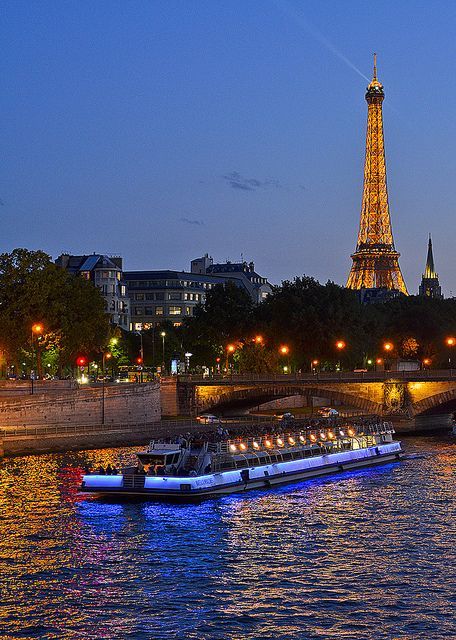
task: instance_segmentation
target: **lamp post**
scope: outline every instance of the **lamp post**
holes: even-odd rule
[[[451,369],[451,348],[455,346],[456,344],[456,338],[450,336],[446,338],[445,342],[449,349],[448,350],[448,361],[449,369]]]
[[[317,359],[313,359],[312,361],[311,359],[310,367],[311,373],[315,374],[316,372],[316,367],[318,366],[319,362]]]
[[[30,375],[31,383],[31,394],[34,395],[34,383],[35,373],[34,369],[35,353],[35,348],[34,337],[37,336],[37,341],[38,341],[43,332],[43,325],[39,323],[32,324],[31,335],[32,359],[32,363]],[[39,361],[38,346],[37,349],[37,371],[39,368]]]
[[[235,349],[235,345],[231,344],[228,344],[226,348],[226,358],[225,369],[227,374],[228,374],[229,366],[229,355],[234,353]]]
[[[340,355],[346,347],[346,342],[343,340],[337,340],[335,344],[335,346],[339,353],[339,357],[338,364],[337,366],[339,371],[341,370],[341,355]]]
[[[160,334],[162,338],[162,376],[165,372],[165,342],[166,332],[164,331],[163,330]]]
[[[103,352],[102,355],[102,425],[106,424],[105,423],[105,361],[111,359],[112,355],[110,352]]]
[[[290,351],[289,347],[286,345],[281,345],[279,348],[279,353],[280,355],[285,357],[289,355],[289,351]],[[282,367],[283,373],[286,374],[289,372],[289,368],[288,364],[283,364]]]
[[[394,345],[390,342],[388,341],[384,343],[383,348],[385,352],[386,356],[385,357],[385,370],[389,370],[390,368],[390,361],[388,356],[392,353],[394,349]]]

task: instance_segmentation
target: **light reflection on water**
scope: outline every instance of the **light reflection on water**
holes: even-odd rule
[[[394,638],[435,640],[456,637],[454,609],[456,603],[455,442],[434,438],[405,440],[406,451],[422,454],[406,461],[265,491],[230,496],[193,505],[172,505],[150,502],[104,501],[78,494],[77,489],[83,467],[118,463],[119,455],[129,456],[134,449],[110,450],[6,459],[0,471],[0,638],[127,639],[300,639],[390,640]]]

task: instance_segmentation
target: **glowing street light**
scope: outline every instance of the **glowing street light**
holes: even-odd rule
[[[383,349],[388,353],[392,352],[394,348],[394,345],[390,342],[385,342],[383,346]]]
[[[424,358],[422,362],[424,368],[430,366],[432,361],[431,360],[430,358]]]
[[[289,353],[289,348],[287,345],[283,345],[279,347],[279,353],[282,355],[288,355]]]
[[[162,376],[165,371],[165,342],[166,332],[161,330],[160,335],[162,338]]]
[[[447,337],[445,341],[446,344],[450,349],[456,345],[456,338],[455,338],[451,336],[449,337]],[[449,350],[448,357],[448,361],[449,367],[451,370],[451,351]]]
[[[264,339],[262,335],[256,335],[254,338],[255,345],[256,344],[262,345],[264,343]]]
[[[341,353],[346,347],[346,342],[343,340],[337,340],[335,344],[336,349]],[[337,368],[340,372],[341,368],[341,364],[340,355],[338,363]]]
[[[229,356],[235,352],[236,348],[234,344],[228,344],[226,347],[226,357],[225,368],[227,373],[228,373],[229,365]]]
[[[44,330],[43,324],[39,323],[34,323],[31,328],[31,338],[32,356],[32,360],[30,376],[31,382],[31,394],[35,393],[34,392],[34,381],[35,373],[34,369],[35,353],[35,346],[34,337],[36,336],[37,341],[39,340]],[[37,352],[37,361],[38,377],[40,374],[40,364],[39,355]]]

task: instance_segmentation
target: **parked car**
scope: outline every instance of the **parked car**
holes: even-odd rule
[[[318,410],[318,414],[322,417],[328,418],[330,417],[334,417],[339,415],[339,413],[336,409],[328,407],[323,407]]]
[[[196,417],[196,421],[202,424],[212,424],[220,422],[220,420],[218,416],[211,414],[202,414]]]
[[[273,417],[275,417],[275,419],[280,420],[286,422],[294,419],[295,416],[290,412],[286,412],[282,414],[277,414]]]

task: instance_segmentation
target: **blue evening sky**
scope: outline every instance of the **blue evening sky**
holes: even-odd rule
[[[366,122],[365,77],[371,75],[373,50],[378,52],[379,78],[385,86],[384,118],[390,203],[396,247],[409,291],[416,292],[424,265],[428,232],[432,232],[436,265],[445,292],[455,291],[456,123],[455,113],[456,3],[435,1],[219,0],[54,0],[3,0],[1,10],[1,76],[2,166],[0,176],[1,252],[20,246],[43,249],[56,257],[61,251],[118,253],[124,256],[126,269],[188,268],[190,260],[208,251],[216,260],[254,259],[259,272],[277,283],[303,273],[345,284],[358,231]]]

